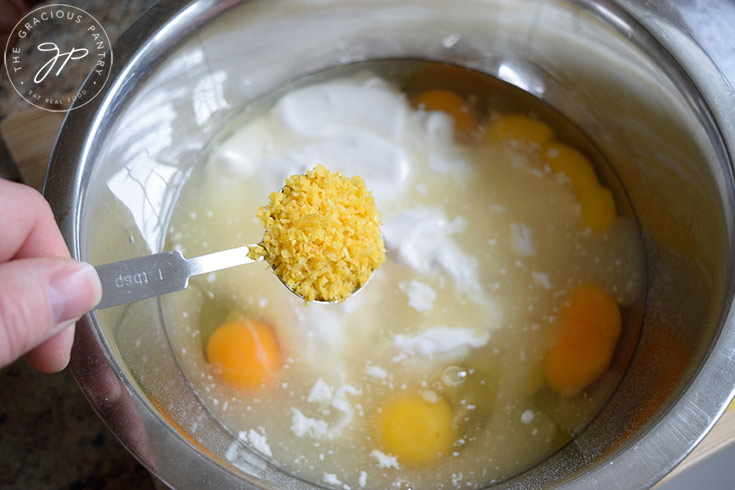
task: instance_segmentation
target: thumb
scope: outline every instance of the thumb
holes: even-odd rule
[[[101,286],[96,271],[91,265],[64,258],[32,258],[11,261],[0,265],[0,367],[8,364],[74,323],[78,318],[96,305],[101,298]],[[70,348],[69,343],[61,343],[66,350]],[[68,351],[64,355],[68,357]]]

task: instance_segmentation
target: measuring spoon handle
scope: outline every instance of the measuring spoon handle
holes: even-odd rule
[[[96,268],[102,284],[102,299],[95,309],[102,309],[183,290],[187,287],[189,278],[193,276],[253,262],[248,256],[249,246],[232,249],[213,253],[187,259],[177,250],[159,253],[98,266]]]

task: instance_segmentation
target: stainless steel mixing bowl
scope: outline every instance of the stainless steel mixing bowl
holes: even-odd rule
[[[249,101],[298,76],[334,65],[373,58],[406,57],[447,61],[485,71],[539,96],[583,128],[612,163],[641,221],[647,265],[647,299],[641,335],[623,380],[600,414],[570,443],[538,465],[500,484],[505,487],[636,488],[650,486],[668,472],[698,443],[724,409],[735,385],[735,326],[732,313],[734,184],[731,157],[735,152],[735,97],[705,54],[652,3],[602,0],[381,0],[227,1],[199,0],[188,3],[163,2],[155,6],[122,37],[115,49],[115,64],[108,86],[94,101],[68,115],[53,154],[45,189],[74,257],[98,264],[159,251],[175,194],[206,142]],[[195,397],[172,356],[156,299],[86,315],[79,325],[70,369],[100,415],[138,459],[169,485],[178,488],[303,488],[311,485],[279,470],[237,444]]]

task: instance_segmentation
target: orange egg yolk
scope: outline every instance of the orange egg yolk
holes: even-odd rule
[[[376,438],[380,446],[389,453],[397,457],[399,463],[409,465],[422,465],[432,462],[442,455],[446,455],[451,449],[453,443],[456,439],[456,434],[452,424],[453,412],[448,402],[443,399],[433,402],[428,401],[419,395],[410,395],[388,401],[380,410],[375,425]]]
[[[527,116],[516,114],[505,114],[494,118],[490,121],[484,132],[484,138],[488,141],[494,142],[499,141],[516,141],[523,144],[539,146],[553,139],[554,135],[553,130],[545,123]]]
[[[600,186],[594,170],[591,164],[585,156],[575,149],[563,143],[554,141],[544,144],[541,152],[542,158],[549,166],[554,173],[564,173],[571,182],[572,187],[577,191],[581,189],[591,188]]]
[[[600,185],[592,165],[584,155],[575,149],[563,143],[552,141],[543,145],[541,152],[542,159],[554,173],[563,173],[570,181],[581,207],[581,216],[583,225],[590,228],[594,231],[602,231],[610,227],[617,217],[615,203],[611,191]]]
[[[617,215],[614,199],[610,190],[604,187],[599,186],[597,187],[578,190],[577,195],[581,208],[581,214],[583,226],[591,228],[594,231],[603,231],[609,228],[615,222]]]
[[[567,306],[561,312],[551,346],[546,358],[546,370],[547,380],[551,388],[563,394],[572,395],[578,392],[598,379],[608,368],[621,331],[622,321],[619,308],[614,298],[598,287],[590,284],[583,284],[573,293]]]
[[[419,110],[432,111],[441,111],[453,118],[455,134],[457,138],[465,140],[471,136],[477,128],[478,121],[472,109],[466,101],[460,96],[452,91],[444,90],[431,90],[422,93],[415,97],[412,102],[413,107]]]
[[[224,323],[215,330],[207,342],[206,351],[207,360],[214,368],[218,376],[233,387],[253,390],[258,390],[267,384],[280,369],[281,363],[278,343],[275,334],[270,326],[262,322],[249,320],[245,321],[239,320]]]

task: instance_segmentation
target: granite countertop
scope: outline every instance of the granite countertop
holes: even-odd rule
[[[49,375],[36,372],[22,360],[0,371],[0,488],[47,489],[150,489],[160,485],[148,473],[120,444],[92,410],[68,372]],[[691,32],[718,65],[731,83],[735,86],[735,39],[721,37],[735,25],[735,3],[727,0],[670,0]],[[93,14],[104,27],[113,41],[153,0],[117,0],[113,3],[102,0],[66,0],[62,3],[79,7]],[[27,109],[29,105],[12,91],[5,76],[0,79],[0,119],[13,111]],[[0,172],[0,177],[9,176]]]

